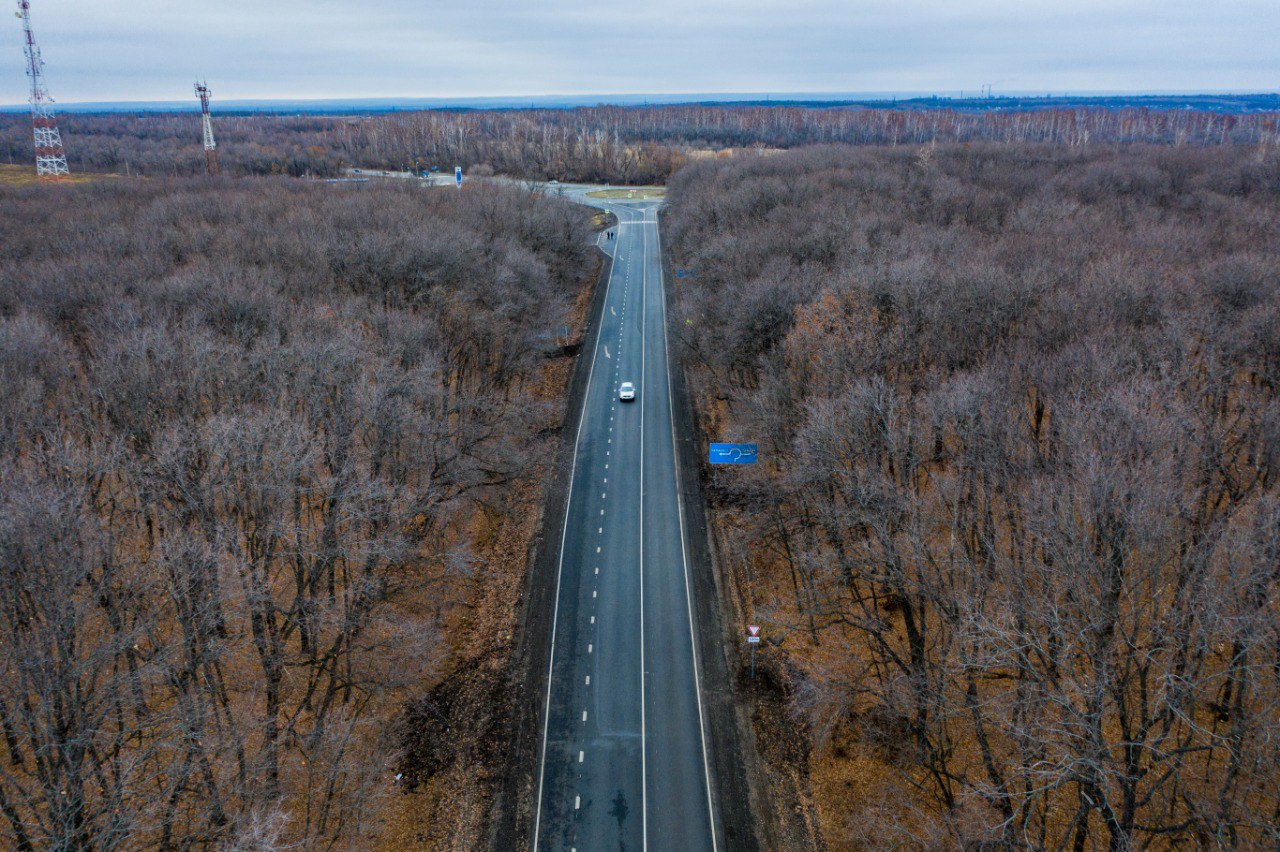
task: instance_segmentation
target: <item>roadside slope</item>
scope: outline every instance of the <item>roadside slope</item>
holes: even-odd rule
[[[528,555],[530,566],[522,592],[523,603],[508,671],[511,706],[507,773],[496,791],[491,813],[488,849],[524,849],[528,844],[533,818],[533,802],[550,639],[552,609],[555,601],[559,535],[564,523],[575,436],[582,414],[591,361],[582,354],[592,352],[600,330],[606,287],[614,259],[601,251],[602,263],[591,298],[583,331],[575,346],[573,371],[558,432],[560,441],[544,492],[537,534],[530,543]]]

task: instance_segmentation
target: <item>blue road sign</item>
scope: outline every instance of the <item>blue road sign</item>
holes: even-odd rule
[[[712,443],[710,447],[709,460],[711,464],[754,464],[757,460],[757,444]]]
[[[455,177],[456,185],[460,187],[462,183],[462,168],[458,165],[455,169]]]

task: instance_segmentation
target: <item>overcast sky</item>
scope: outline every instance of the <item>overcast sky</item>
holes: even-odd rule
[[[1171,91],[1274,91],[1280,87],[1280,0],[680,0],[465,0],[448,3],[437,0],[32,0],[32,15],[53,96],[61,102],[188,99],[194,77],[207,76],[216,98],[459,97],[550,94],[734,92],[955,92],[993,83],[995,92]],[[0,32],[0,103],[21,103],[26,97],[19,21],[10,17]]]

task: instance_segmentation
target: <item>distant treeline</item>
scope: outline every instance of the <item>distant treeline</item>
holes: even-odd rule
[[[899,145],[938,142],[1035,142],[1080,146],[1091,143],[1187,145],[1280,145],[1280,112],[1234,114],[1180,109],[1104,108],[976,110],[685,105],[657,107],[598,107],[558,110],[438,111],[351,116],[216,115],[215,123],[223,166],[228,173],[333,176],[350,166],[400,170],[463,167],[527,178],[632,184],[663,182],[694,152],[731,148],[789,148],[817,144]],[[75,114],[61,118],[72,168],[153,175],[197,174],[204,168],[198,116],[193,113]],[[0,155],[16,163],[32,158],[30,132],[25,115],[0,115]]]

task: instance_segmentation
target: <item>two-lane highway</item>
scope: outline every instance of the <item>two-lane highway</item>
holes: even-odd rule
[[[537,850],[716,850],[718,832],[709,771],[708,738],[704,716],[676,456],[656,202],[599,202],[618,216],[617,238],[603,244],[615,254],[592,360],[575,447],[564,528],[561,532],[542,746],[539,760],[533,849]],[[635,402],[620,402],[617,389],[624,380],[636,384]]]

